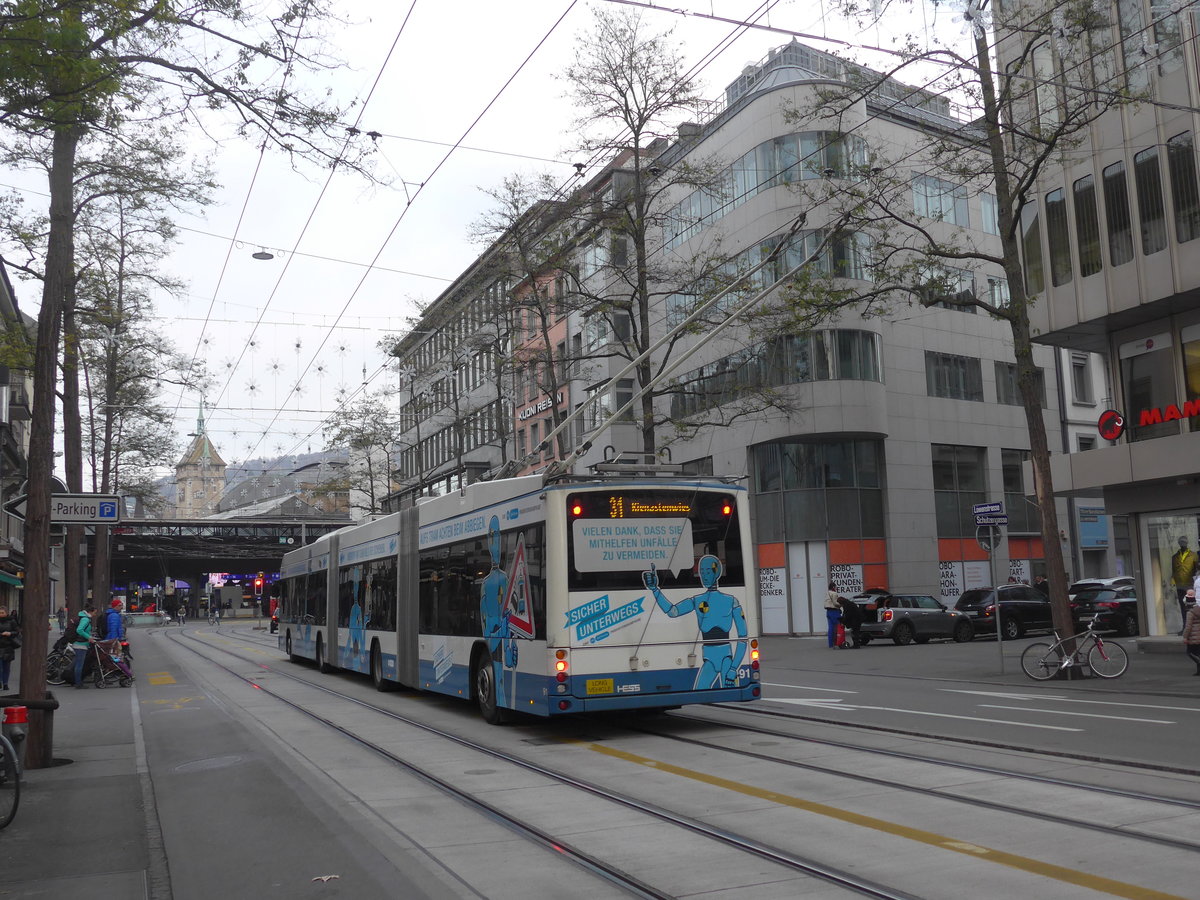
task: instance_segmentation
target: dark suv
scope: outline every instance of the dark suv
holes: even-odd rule
[[[1126,637],[1134,636],[1139,633],[1138,601],[1134,587],[1103,588],[1082,589],[1074,594],[1071,605],[1073,619],[1078,629],[1086,627],[1087,621],[1094,618],[1096,630],[1113,630]]]
[[[990,587],[966,590],[954,607],[969,617],[977,634],[995,633],[998,611],[1001,624],[1001,640],[1016,640],[1028,631],[1038,629],[1049,630],[1052,626],[1052,614],[1048,598],[1037,589],[1025,584],[1007,584],[994,588]]]

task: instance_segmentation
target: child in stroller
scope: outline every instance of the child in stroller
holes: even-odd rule
[[[134,679],[131,671],[123,657],[121,641],[114,639],[93,642],[89,651],[96,665],[93,669],[93,682],[98,689],[113,684],[118,684],[122,687],[129,687]]]

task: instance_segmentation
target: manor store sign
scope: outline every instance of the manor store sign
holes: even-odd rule
[[[1186,401],[1181,407],[1174,404],[1169,405],[1165,407],[1144,409],[1140,411],[1139,416],[1138,427],[1141,427],[1200,416],[1200,399]]]

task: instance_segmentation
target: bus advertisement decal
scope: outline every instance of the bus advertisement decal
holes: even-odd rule
[[[686,518],[641,519],[577,519],[572,522],[574,545],[574,565],[579,572],[641,571],[652,566],[677,573],[693,565],[692,521]]]
[[[645,596],[613,608],[608,594],[566,611],[566,628],[575,627],[575,641],[583,643],[596,643],[609,637],[613,631],[629,623],[644,612]]]

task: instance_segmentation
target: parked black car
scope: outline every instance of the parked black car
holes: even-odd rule
[[[1125,637],[1137,635],[1140,630],[1138,603],[1135,591],[1132,587],[1102,588],[1083,589],[1075,594],[1071,603],[1073,620],[1081,631],[1086,626],[1088,620],[1095,617],[1095,630],[1114,631]]]
[[[1047,630],[1052,628],[1052,614],[1048,598],[1037,589],[1026,584],[1006,584],[996,588],[990,587],[966,590],[960,597],[954,607],[971,619],[976,634],[995,634],[998,611],[1001,624],[1001,640],[1016,640],[1030,630]]]

